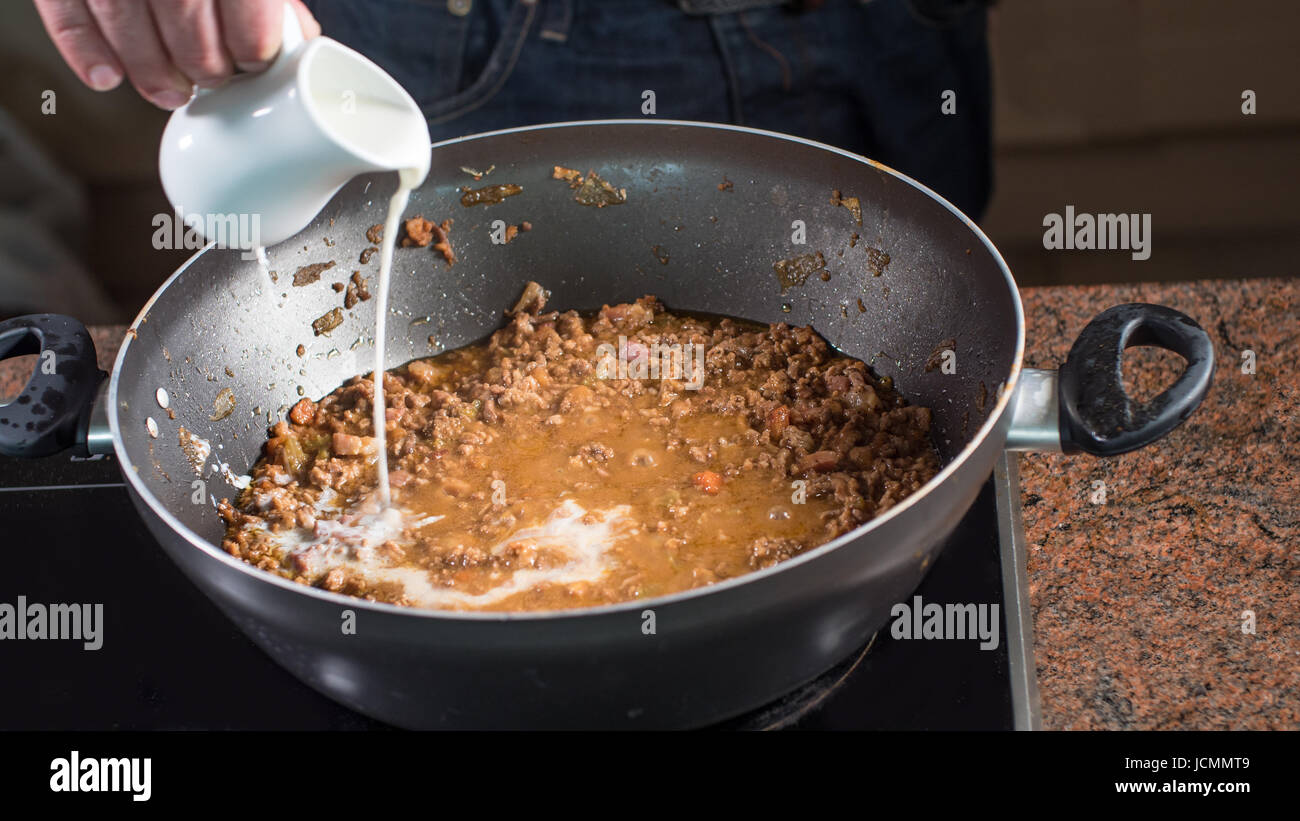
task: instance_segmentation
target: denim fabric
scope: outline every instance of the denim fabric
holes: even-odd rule
[[[642,117],[643,90],[655,91],[656,117],[736,123],[798,135],[836,145],[891,165],[933,187],[973,218],[981,216],[991,191],[990,86],[983,4],[969,0],[826,0],[801,11],[767,5],[729,13],[687,14],[672,0],[473,0],[467,15],[453,14],[446,0],[308,0],[325,33],[366,54],[393,74],[423,107],[435,139],[521,125],[579,119]],[[941,114],[942,93],[956,93],[956,114]]]

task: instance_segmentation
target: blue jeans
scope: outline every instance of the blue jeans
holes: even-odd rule
[[[969,0],[805,0],[803,10],[762,0],[744,11],[688,13],[667,0],[307,0],[327,34],[367,55],[401,82],[424,109],[434,140],[514,126],[569,120],[643,116],[644,91],[654,91],[654,117],[734,123],[788,133],[832,144],[878,160],[930,185],[975,219],[981,215],[991,192],[990,87],[983,4]],[[947,91],[954,92],[955,114],[942,111]],[[710,0],[725,5],[747,0]]]

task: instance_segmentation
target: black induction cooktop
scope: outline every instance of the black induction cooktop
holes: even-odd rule
[[[113,458],[82,460],[65,455],[24,462],[0,458],[0,604],[25,602],[103,604],[102,647],[88,651],[79,640],[0,640],[0,729],[94,730],[109,729],[388,729],[385,725],[344,708],[300,683],[256,648],[178,570],[155,543],[131,505]],[[978,640],[899,640],[886,625],[865,645],[817,680],[763,708],[719,725],[728,729],[1029,729],[1037,726],[1037,701],[1025,604],[1015,464],[1003,464],[986,485],[916,593],[925,602],[999,604],[998,648],[983,651]]]

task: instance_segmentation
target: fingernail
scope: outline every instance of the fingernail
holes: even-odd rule
[[[107,91],[117,86],[122,79],[120,73],[112,67],[107,65],[96,65],[89,70],[88,77],[91,87],[97,91]]]
[[[251,61],[247,62],[241,62],[237,63],[237,67],[241,70],[246,72],[255,73],[265,71],[270,65],[270,61]]]
[[[190,95],[176,90],[166,90],[152,95],[152,101],[157,105],[168,110],[172,110],[180,107],[184,105],[188,102]]]

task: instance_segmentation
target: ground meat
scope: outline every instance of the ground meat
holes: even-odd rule
[[[616,188],[593,171],[589,171],[585,177],[579,170],[554,165],[552,175],[553,179],[562,180],[568,183],[571,188],[576,190],[574,198],[579,204],[600,208],[624,203],[627,198],[626,188]]]
[[[332,437],[332,450],[334,454],[341,456],[354,456],[363,452],[363,441],[361,437],[343,433],[335,432]]]
[[[359,301],[365,301],[370,299],[371,295],[368,289],[368,281],[362,278],[359,271],[354,271],[346,287],[344,307],[350,310]]]
[[[786,560],[802,552],[803,548],[797,541],[789,539],[777,539],[766,537],[762,537],[751,543],[748,560],[750,565],[753,569],[762,569]]]
[[[616,188],[593,171],[589,171],[587,176],[578,189],[574,198],[579,204],[601,208],[610,205],[617,205],[626,202],[627,192],[625,188]]]
[[[442,254],[449,267],[454,265],[456,261],[456,257],[452,248],[449,235],[453,220],[447,219],[440,224],[433,227],[433,231],[438,236],[438,241],[433,246],[434,250]]]
[[[882,250],[875,248],[868,248],[866,252],[868,269],[874,277],[882,276],[891,260],[890,255]]]
[[[948,338],[938,343],[932,351],[925,364],[925,371],[928,372],[941,368],[946,355],[950,352],[955,354],[956,344],[956,340],[952,338]]]
[[[807,455],[801,458],[799,464],[799,470],[804,473],[812,472],[825,473],[835,470],[839,463],[839,454],[832,450],[821,450]]]
[[[423,247],[427,246],[433,241],[435,224],[421,216],[416,216],[404,221],[405,236],[401,240],[402,247],[410,247],[414,246]]]
[[[537,283],[530,281],[526,286],[522,295],[515,305],[507,314],[514,315],[528,313],[538,313],[544,305],[549,293]]]
[[[289,413],[289,418],[292,423],[299,425],[308,425],[314,420],[316,409],[315,404],[311,399],[303,398],[293,406]]]
[[[315,335],[320,336],[328,333],[340,325],[343,321],[342,311],[338,308],[334,308],[312,322],[312,327]]]
[[[583,182],[583,176],[581,172],[575,169],[566,168],[558,165],[553,167],[553,179],[563,180],[569,183],[570,187],[575,189],[581,186]]]
[[[810,328],[671,314],[652,296],[586,313],[546,311],[547,291],[530,282],[499,331],[480,344],[413,361],[384,375],[389,475],[394,505],[403,511],[403,529],[369,542],[361,523],[374,514],[377,477],[372,380],[361,374],[318,401],[301,399],[274,428],[239,500],[218,506],[228,526],[223,549],[261,568],[333,591],[401,604],[513,610],[583,607],[684,590],[773,565],[852,530],[904,500],[938,472],[939,462],[929,438],[931,411],[905,402],[888,379],[877,377],[864,362],[840,355]],[[569,542],[552,543],[535,534],[560,531],[551,519],[561,504],[577,504],[581,527],[596,528],[611,520],[622,535],[605,546],[603,575],[536,584],[484,605],[426,603],[427,590],[485,595],[523,570],[564,570],[574,565]],[[420,594],[382,574],[385,567],[426,573],[429,583]],[[359,294],[364,281],[355,273],[349,291]]]
[[[300,287],[313,283],[319,280],[322,273],[335,265],[335,261],[330,261],[323,263],[316,263],[298,268],[293,277],[293,286]]]
[[[832,191],[830,202],[832,205],[841,206],[850,211],[857,225],[862,226],[862,212],[859,198],[855,197],[843,197],[839,190]]]
[[[449,234],[453,221],[448,219],[439,224],[429,221],[420,215],[405,221],[406,236],[402,239],[401,246],[406,247],[416,246],[423,247],[433,244],[433,249],[442,254],[450,267],[457,261],[450,243]]]

